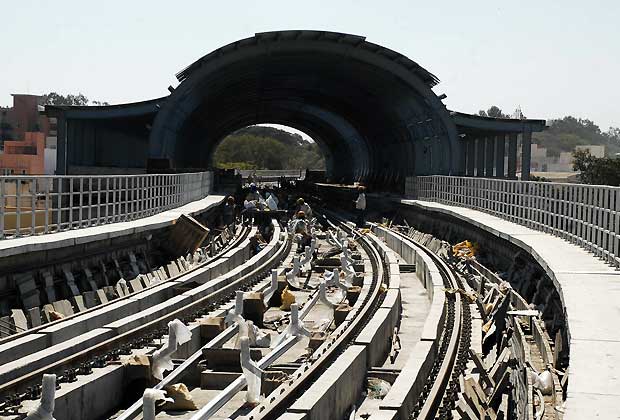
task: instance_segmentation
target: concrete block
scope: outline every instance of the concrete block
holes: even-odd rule
[[[160,303],[174,296],[175,294],[175,288],[176,284],[173,282],[168,282],[161,284],[155,285],[151,287],[147,290],[144,290],[140,293],[132,297],[139,302],[139,309],[142,310],[152,306]]]
[[[56,391],[55,399],[54,418],[61,420],[77,420],[106,418],[109,414],[110,407],[114,407],[127,396],[125,386],[129,382],[124,382],[127,378],[125,366],[111,365],[101,369],[94,369],[93,373],[86,377],[78,376],[78,381],[71,383],[63,383],[61,388]]]
[[[166,265],[166,270],[169,278],[170,277],[175,277],[179,275],[180,273],[180,271],[177,265],[174,261],[173,261]]]
[[[86,308],[92,308],[98,305],[99,304],[98,300],[97,293],[92,291],[88,291],[83,294],[83,301]]]
[[[129,280],[128,285],[130,289],[130,291],[134,293],[140,291],[144,289],[144,287],[140,279],[138,278],[134,278],[136,279]]]
[[[395,325],[392,322],[394,318],[391,313],[397,309],[379,308],[368,323],[362,330],[356,339],[354,343],[367,347],[367,356],[368,368],[382,365],[391,347],[391,339]]]
[[[116,293],[119,297],[123,297],[126,296],[125,292],[122,287],[118,284],[117,283],[114,287],[114,289]]]
[[[139,274],[137,277],[141,282],[144,288],[148,288],[151,284],[151,282],[149,278],[146,274]]]
[[[39,292],[37,288],[36,283],[31,273],[20,273],[13,276],[13,277],[16,284],[20,293],[21,300],[24,307],[28,309],[34,307],[39,307],[41,304],[39,297]]]
[[[82,312],[86,310],[87,310],[87,306],[85,305],[83,297],[78,295],[73,297],[75,307],[78,312]]]
[[[431,306],[425,322],[421,336],[421,340],[433,341],[437,343],[442,333],[445,314],[444,308],[445,296],[445,292],[441,289],[437,288],[434,293],[435,295],[431,304]]]
[[[249,321],[251,320],[256,326],[261,327],[263,326],[263,317],[266,310],[263,300],[263,294],[259,292],[244,293],[243,306],[243,318]]]
[[[211,370],[206,370],[201,373],[201,379],[200,383],[201,389],[210,390],[222,390],[224,389],[242,375],[241,373],[235,372],[219,372]]]
[[[115,302],[73,318],[44,328],[39,332],[49,334],[50,344],[53,345],[64,342],[87,332],[101,327],[105,325],[127,316],[137,311],[137,303],[132,299],[126,299],[121,301]]]
[[[109,302],[107,301],[109,301],[106,293],[105,290],[101,289],[98,289],[96,292],[97,297],[100,304],[104,304]]]
[[[53,306],[55,311],[60,313],[66,317],[70,316],[74,314],[73,308],[71,304],[67,299],[58,301],[52,303]]]
[[[225,370],[236,369],[240,369],[240,350],[231,348],[203,348],[202,350],[204,359],[206,360],[206,364],[209,369]],[[254,348],[250,350],[251,359],[258,362],[262,357],[262,353],[260,349]]]
[[[381,402],[380,407],[381,410],[391,410],[398,411],[400,418],[408,418],[423,391],[425,382],[431,371],[436,355],[436,345],[432,342],[419,341],[411,351],[410,355],[400,374],[396,379],[388,393]]]
[[[117,316],[113,322],[106,323],[105,327],[114,330],[117,334],[121,334],[148,322],[160,317],[181,307],[189,302],[188,296],[178,295],[159,304],[133,314],[127,314],[123,317]],[[137,307],[137,303],[133,302],[135,307]]]
[[[13,324],[18,332],[22,332],[23,331],[28,330],[28,322],[26,317],[24,313],[21,309],[12,309],[11,312],[11,319]]]
[[[226,326],[223,317],[207,317],[209,318],[199,320],[200,330],[201,336],[201,340],[206,343],[214,338],[226,329]]]
[[[53,322],[52,321],[50,313],[50,312],[55,311],[53,305],[49,304],[45,304],[43,307],[43,319],[45,323]]]
[[[26,373],[67,357],[70,355],[99,343],[112,337],[114,333],[108,329],[101,328],[90,331],[82,335],[20,358],[4,364],[0,366],[0,383],[5,383],[25,374]]]
[[[352,286],[347,289],[346,299],[348,300],[350,306],[354,306],[361,292],[361,287],[357,286]]]
[[[278,416],[278,420],[307,420],[308,418],[306,414],[307,413],[300,413],[284,412],[279,418]]]
[[[13,331],[13,324],[11,318],[12,317],[6,316],[0,318],[0,338],[8,337],[8,336],[12,335]]]
[[[288,411],[294,413],[306,413],[308,420],[323,420],[327,418],[343,418],[345,414],[356,401],[365,386],[366,368],[366,350],[365,346],[352,345],[346,349],[304,393],[290,406]]]
[[[30,327],[33,328],[40,326],[42,323],[41,312],[39,308],[32,308],[28,310],[28,315]]]
[[[48,300],[48,302],[52,302],[57,300],[56,293],[54,285],[54,281],[52,273],[48,271],[45,270],[41,272],[41,275],[44,281],[45,286],[45,290]]]
[[[19,337],[0,345],[0,366],[11,361],[27,355],[44,349],[48,347],[48,342],[45,334],[33,333]]]

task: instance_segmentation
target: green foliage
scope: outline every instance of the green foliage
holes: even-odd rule
[[[217,163],[217,167],[221,169],[230,169],[251,170],[258,169],[256,165],[246,162],[223,162],[218,164]]]
[[[504,114],[500,108],[494,105],[487,110],[480,110],[477,114],[484,117],[501,118],[510,118],[510,115],[506,114]]]
[[[594,157],[587,151],[577,151],[573,153],[574,160],[573,169],[581,172],[579,178],[581,182],[589,184],[620,186],[620,158],[598,158]]]
[[[86,96],[81,93],[76,95],[70,94],[64,95],[54,92],[49,92],[51,93],[44,94],[39,101],[41,105],[52,105],[79,106],[85,106],[89,104],[90,100]],[[92,104],[98,106],[109,105],[107,102],[92,101]]]
[[[611,127],[608,132],[602,132],[598,125],[590,120],[568,116],[561,119],[552,120],[548,121],[549,129],[533,135],[533,141],[543,147],[547,147],[549,156],[559,156],[560,152],[570,152],[574,150],[576,146],[583,145],[605,145],[607,154],[612,156],[620,152],[620,129]]]
[[[315,143],[306,142],[300,135],[291,133],[271,127],[257,126],[252,126],[240,130],[226,137],[215,150],[214,157],[214,165],[220,168],[257,169],[323,169],[325,165],[324,159]]]

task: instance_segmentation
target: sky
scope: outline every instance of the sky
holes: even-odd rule
[[[519,105],[528,118],[558,118],[567,115],[591,119],[604,130],[611,126],[620,126],[620,0],[563,1],[443,0],[421,2],[416,0],[300,1],[170,1],[148,0],[65,1],[2,0],[0,30],[2,57],[0,64],[0,106],[12,104],[10,93],[83,93],[92,100],[120,103],[144,100],[167,95],[167,87],[178,85],[174,74],[214,49],[258,32],[289,29],[327,30],[355,34],[407,56],[437,76],[442,81],[434,90],[448,95],[445,103],[449,109],[473,113],[495,104],[510,114]]]

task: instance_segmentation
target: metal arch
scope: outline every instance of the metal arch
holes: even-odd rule
[[[264,33],[227,45],[205,56],[182,71],[177,75],[182,84],[171,94],[163,108],[156,117],[151,134],[150,143],[152,157],[174,156],[173,150],[178,139],[181,126],[203,99],[196,91],[201,91],[208,83],[211,77],[219,71],[232,64],[259,58],[268,59],[281,53],[314,54],[344,58],[350,62],[362,63],[373,68],[378,72],[408,87],[411,101],[420,111],[425,110],[434,116],[445,135],[439,137],[449,161],[445,164],[446,172],[460,173],[460,151],[456,128],[445,107],[430,88],[438,82],[437,78],[414,62],[395,52],[368,42],[362,37],[352,35],[329,32],[309,31],[282,31]],[[350,179],[366,172],[371,179],[379,174],[383,165],[378,163],[373,149],[385,152],[380,144],[373,144],[378,140],[369,138],[363,134],[364,139],[368,141],[371,155],[368,164],[361,168],[353,168],[350,174]],[[409,147],[400,147],[409,157],[400,160],[394,174],[394,179],[413,174],[407,161],[415,157],[409,155]],[[409,135],[393,139],[393,148],[398,151],[398,144],[408,141]],[[384,112],[394,113],[394,109],[388,109],[386,100],[382,106]],[[379,153],[384,163],[388,158],[385,154]],[[355,126],[355,121],[348,120]]]

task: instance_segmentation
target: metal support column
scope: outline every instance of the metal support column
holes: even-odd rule
[[[521,180],[527,181],[530,177],[531,153],[531,137],[532,133],[530,128],[526,126],[526,128],[522,135],[522,165]]]
[[[467,141],[467,169],[466,176],[475,176],[475,171],[476,165],[475,167],[476,155],[476,139],[472,137],[468,137],[466,141]]]
[[[505,160],[505,134],[500,134],[495,137],[496,148],[495,163],[495,177],[500,178],[504,178],[505,176],[504,160]]]
[[[485,159],[485,138],[479,138],[475,140],[477,144],[476,147],[477,151],[476,166],[476,177],[484,177]]]
[[[507,177],[510,179],[516,179],[516,173],[517,151],[517,135],[518,134],[514,133],[509,134],[508,157],[508,170]]]
[[[490,136],[485,137],[485,146],[486,150],[485,155],[485,176],[491,178],[494,174],[494,150],[495,146],[494,137]]]

